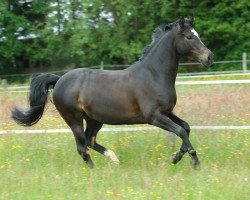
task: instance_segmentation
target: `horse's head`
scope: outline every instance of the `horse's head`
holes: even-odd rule
[[[199,37],[198,33],[195,31],[194,26],[194,18],[192,17],[188,19],[181,17],[178,22],[177,25],[177,34],[175,42],[177,52],[182,56],[187,56],[199,61],[201,63],[205,66],[208,67],[212,65],[213,63],[213,54],[203,43]]]

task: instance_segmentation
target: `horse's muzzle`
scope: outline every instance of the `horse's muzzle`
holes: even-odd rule
[[[205,50],[205,52],[204,50],[202,54],[200,54],[199,58],[198,56],[199,62],[201,62],[201,64],[207,67],[209,67],[213,64],[214,60],[214,54],[209,50]]]

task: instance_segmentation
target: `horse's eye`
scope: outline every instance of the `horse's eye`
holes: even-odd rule
[[[191,37],[190,35],[185,37],[189,40],[193,39],[192,38],[192,36]]]

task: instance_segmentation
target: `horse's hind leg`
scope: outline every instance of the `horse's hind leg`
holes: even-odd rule
[[[88,118],[89,119],[85,119],[87,124],[87,127],[85,131],[88,142],[88,146],[101,154],[105,156],[114,164],[119,164],[119,161],[117,157],[113,151],[104,147],[96,142],[96,137],[98,132],[101,128],[103,124],[95,120]]]
[[[93,168],[94,166],[94,165],[88,152],[87,144],[87,140],[83,127],[83,113],[79,112],[80,111],[75,111],[74,114],[69,114],[71,113],[67,112],[62,113],[60,112],[65,121],[71,129],[74,135],[77,147],[77,150],[80,155],[90,168]]]

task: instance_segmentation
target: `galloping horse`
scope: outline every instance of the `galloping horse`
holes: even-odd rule
[[[203,44],[194,28],[194,18],[181,18],[175,22],[156,28],[152,43],[144,49],[143,53],[139,61],[136,62],[126,69],[117,71],[111,71],[87,69],[80,68],[72,70],[60,77],[52,74],[41,74],[33,78],[31,83],[29,100],[30,102],[30,108],[26,111],[16,108],[12,109],[12,117],[18,123],[24,126],[30,126],[38,122],[42,116],[47,100],[49,86],[54,87],[53,92],[53,101],[60,114],[72,131],[76,140],[77,150],[87,164],[92,168],[93,163],[88,152],[88,147],[93,149],[109,158],[114,163],[118,164],[119,162],[114,152],[97,143],[96,138],[98,132],[104,124],[120,125],[125,124],[149,124],[174,133],[181,138],[183,142],[179,151],[172,156],[172,163],[176,164],[187,151],[191,157],[194,168],[199,165],[199,161],[195,151],[189,139],[190,128],[189,124],[178,117],[172,112],[176,104],[177,99],[175,85],[179,61],[181,57],[187,56],[197,60],[207,67],[211,66],[213,62],[213,53]],[[86,128],[84,131],[83,120],[86,120]]]

